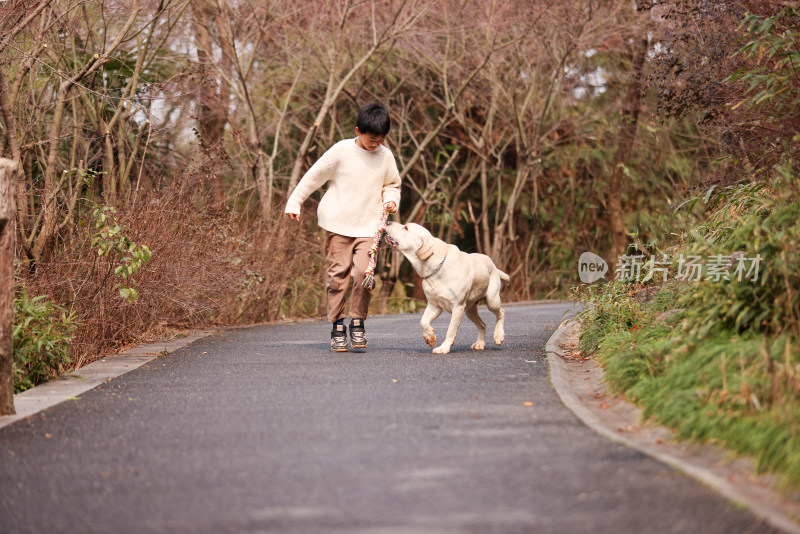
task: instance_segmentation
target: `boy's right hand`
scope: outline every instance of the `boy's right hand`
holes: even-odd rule
[[[288,217],[289,215],[290,220],[295,220],[299,221],[300,219],[300,214],[291,213],[287,213]]]

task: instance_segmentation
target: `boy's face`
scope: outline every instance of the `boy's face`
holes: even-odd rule
[[[357,126],[355,130],[357,136],[356,143],[360,148],[370,151],[374,151],[378,149],[386,137],[368,133],[362,133]]]

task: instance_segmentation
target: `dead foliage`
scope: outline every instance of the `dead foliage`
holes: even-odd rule
[[[20,269],[21,280],[31,294],[48,296],[75,314],[79,326],[72,347],[75,367],[80,367],[109,352],[139,340],[172,332],[176,328],[188,328],[218,324],[240,324],[270,321],[289,316],[318,315],[325,298],[319,298],[320,279],[324,270],[319,236],[315,229],[292,225],[278,216],[268,221],[247,221],[233,212],[217,212],[198,207],[199,199],[191,180],[185,179],[164,189],[143,192],[135,201],[118,207],[117,222],[132,242],[147,245],[152,252],[152,259],[133,278],[139,290],[139,298],[131,303],[121,297],[118,287],[120,279],[113,271],[120,263],[117,259],[99,255],[92,247],[92,235],[97,232],[90,208],[84,208],[78,224],[68,236],[62,236],[63,247],[52,261],[36,263],[35,269]]]

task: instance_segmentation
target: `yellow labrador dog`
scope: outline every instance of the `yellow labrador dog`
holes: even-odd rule
[[[432,351],[437,354],[447,354],[452,347],[464,314],[478,327],[478,340],[472,346],[472,350],[483,350],[485,346],[486,323],[479,317],[477,306],[480,300],[485,298],[487,306],[498,318],[494,332],[494,340],[497,345],[504,343],[504,311],[501,307],[500,293],[501,281],[509,282],[510,278],[507,274],[499,270],[487,255],[463,252],[456,246],[436,238],[422,226],[412,223],[404,225],[390,222],[386,228],[386,241],[405,256],[422,279],[422,286],[428,302],[421,321],[424,340],[432,347],[436,344],[436,337],[431,324],[444,311],[450,312],[452,316],[444,342]]]

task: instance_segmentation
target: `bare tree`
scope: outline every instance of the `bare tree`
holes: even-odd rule
[[[228,53],[220,54],[219,61],[215,61],[212,34],[212,25],[213,11],[219,8],[219,4],[215,2],[213,6],[205,0],[193,0],[191,4],[194,21],[194,34],[198,64],[201,70],[201,82],[197,94],[197,121],[201,145],[210,163],[218,153],[224,152],[224,142],[223,138],[225,127],[228,121],[228,111],[231,92],[232,66],[231,45],[226,46]],[[215,205],[218,209],[224,206],[225,200],[222,179],[216,168],[212,164],[209,178]],[[227,18],[216,17],[217,24],[228,23]],[[218,69],[222,71],[223,75],[216,75]]]
[[[16,202],[15,198],[16,178],[15,174],[18,164],[11,160],[0,157],[0,415],[14,414],[13,394],[14,388],[13,360],[14,356],[13,345],[14,291],[14,274]]]
[[[387,10],[385,5],[376,6],[374,1],[370,2],[370,18],[356,16],[356,7],[347,1],[338,11],[338,16],[329,18],[329,31],[320,35],[327,60],[326,68],[328,73],[325,92],[311,125],[307,130],[295,157],[289,184],[290,189],[294,187],[300,179],[308,152],[318,130],[334,104],[350,81],[373,57],[378,51],[385,47],[392,47],[399,38],[411,30],[428,11],[433,3],[403,0],[391,10],[391,17],[380,26],[380,20],[376,14],[377,10]],[[363,24],[368,21],[371,32],[370,46],[366,50],[356,53],[354,57],[348,59],[345,54],[349,47],[344,44],[345,34],[354,27],[359,28],[355,33],[358,39],[363,39]],[[328,2],[328,8],[331,15],[336,14],[335,2]]]
[[[140,155],[143,133],[150,125],[150,120],[140,118],[138,125],[131,120],[136,115],[149,118],[149,114],[141,104],[136,101],[136,96],[142,81],[142,75],[160,53],[173,25],[188,5],[188,0],[173,1],[165,0],[159,3],[150,19],[136,29],[133,65],[127,65],[131,72],[120,94],[106,100],[106,106],[110,111],[93,113],[93,119],[104,136],[103,164],[106,201],[115,205],[121,200],[127,200],[131,193],[133,164]],[[167,9],[174,9],[178,14],[171,18],[167,16]],[[87,101],[84,109],[88,110],[93,109],[92,102]],[[168,28],[161,37],[156,31],[164,27]],[[86,91],[81,93],[82,98],[89,100],[90,96]],[[129,142],[131,129],[133,142]]]
[[[138,0],[132,0],[132,4],[129,17],[112,42],[100,52],[95,53],[74,74],[67,74],[64,80],[59,85],[48,137],[49,148],[47,154],[42,205],[40,209],[43,217],[43,222],[37,233],[35,227],[29,238],[33,256],[38,260],[45,259],[52,250],[53,240],[58,222],[58,205],[56,201],[59,190],[57,179],[59,149],[61,145],[61,127],[65,111],[72,89],[83,79],[101,67],[128,37],[128,33],[135,21],[140,11]]]
[[[505,262],[509,246],[516,238],[514,218],[524,187],[530,182],[533,186],[533,195],[537,195],[536,185],[541,169],[542,158],[548,149],[548,138],[558,128],[565,103],[563,82],[567,73],[566,66],[574,54],[586,46],[585,41],[598,24],[598,2],[594,0],[581,0],[548,7],[538,13],[526,46],[510,50],[506,57],[505,68],[494,71],[498,76],[492,83],[498,87],[506,120],[513,128],[514,177],[508,189],[505,205],[501,208],[499,199],[489,254],[497,261]],[[502,196],[498,190],[498,198]]]
[[[17,217],[20,234],[25,234],[24,222],[27,214],[27,206],[22,174],[23,170],[20,163],[22,159],[14,110],[20,90],[21,83],[25,75],[39,55],[46,49],[47,45],[42,42],[42,35],[47,24],[47,18],[44,13],[50,6],[52,0],[43,0],[33,8],[26,11],[20,10],[26,15],[18,19],[11,28],[2,27],[5,35],[0,40],[0,57],[2,57],[17,36],[38,19],[39,25],[36,41],[37,45],[28,51],[27,57],[21,61],[15,74],[13,86],[9,87],[3,73],[0,68],[0,110],[6,129],[6,145],[11,153],[11,157],[17,164],[17,180],[21,185],[16,187]],[[30,255],[30,249],[22,243],[23,247]],[[8,20],[13,20],[10,16]]]
[[[622,108],[616,152],[614,158],[614,166],[608,189],[608,214],[612,240],[610,254],[610,269],[615,270],[618,257],[625,253],[628,235],[624,220],[625,212],[622,204],[623,180],[626,170],[626,165],[631,155],[636,135],[644,90],[643,69],[648,49],[648,36],[647,25],[634,26],[636,33],[631,35],[627,42],[633,43],[628,47],[627,55],[630,66],[630,74],[627,91]],[[649,16],[649,7],[643,10]]]

